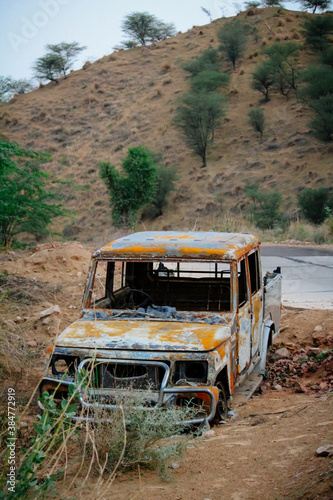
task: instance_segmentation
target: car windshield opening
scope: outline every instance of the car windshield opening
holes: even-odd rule
[[[231,310],[231,265],[227,262],[220,263],[210,262],[180,262],[166,261],[142,262],[98,261],[92,293],[92,305],[97,308],[146,310],[150,308],[156,309],[161,308],[174,308],[178,311],[217,312]]]

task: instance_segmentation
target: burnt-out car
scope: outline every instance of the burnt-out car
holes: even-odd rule
[[[69,385],[74,383],[79,373],[94,367],[87,390],[81,394],[81,407],[87,411],[79,417],[86,418],[96,405],[112,410],[117,404],[116,392],[130,388],[145,395],[148,407],[186,407],[189,403],[201,410],[189,423],[226,418],[228,401],[245,379],[252,373],[264,373],[267,350],[279,330],[281,303],[281,276],[280,272],[268,273],[263,280],[258,238],[249,234],[206,232],[177,232],[169,231],[136,233],[111,242],[93,254],[84,294],[80,318],[60,334],[50,356],[40,388],[41,392],[56,390],[55,399],[66,397]]]

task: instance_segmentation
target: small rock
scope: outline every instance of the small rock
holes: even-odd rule
[[[287,348],[281,348],[276,351],[275,352],[272,357],[273,357],[274,361],[275,360],[285,359],[290,357],[290,354]]]
[[[171,462],[170,464],[170,468],[175,469],[179,469],[180,465],[179,462],[173,461],[175,462]]]
[[[321,456],[325,457],[328,456],[332,456],[333,454],[333,445],[326,445],[319,447],[316,451],[317,456]]]
[[[278,391],[281,391],[283,389],[281,385],[277,384],[272,388]]]
[[[208,430],[202,433],[203,438],[204,437],[211,437],[215,435],[217,433],[213,430]]]
[[[329,388],[327,387],[329,387],[327,382],[321,382],[319,385],[319,389],[321,390],[325,390]]]
[[[24,319],[19,316],[17,316],[15,322],[16,323],[23,323],[24,321]]]
[[[77,277],[81,277],[82,276],[82,272],[81,271],[77,273]]]
[[[320,349],[315,347],[310,347],[309,349],[308,347],[307,354],[309,356],[316,356],[320,353]]]
[[[321,325],[317,325],[314,329],[314,332],[319,332],[323,331],[323,327]]]
[[[58,305],[54,305],[49,308],[45,310],[40,313],[40,318],[45,318],[43,317],[49,316],[53,314],[59,314],[61,313],[60,309]]]
[[[47,316],[47,317],[43,319],[42,323],[43,325],[47,325],[50,321],[51,317],[50,319],[50,316]]]
[[[27,345],[30,347],[35,347],[37,346],[37,342],[33,340],[29,340],[28,342],[27,340]]]
[[[297,381],[295,381],[293,385],[294,389],[295,387],[295,392],[300,393],[306,393],[308,392],[308,388],[305,386],[301,384]]]

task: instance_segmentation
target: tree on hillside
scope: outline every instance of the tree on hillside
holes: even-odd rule
[[[62,73],[62,69],[64,64],[63,58],[57,54],[49,53],[41,57],[36,60],[33,66],[34,75],[36,79],[43,81],[43,80],[52,81],[58,83],[58,80]]]
[[[173,23],[165,23],[147,12],[134,12],[124,17],[122,24],[122,31],[127,35],[131,37],[129,41],[134,41],[143,46],[155,41],[160,41],[171,37],[176,34],[176,29]]]
[[[142,146],[138,147],[129,148],[128,153],[122,162],[122,171],[118,172],[114,166],[106,162],[100,163],[100,174],[110,192],[110,200],[113,222],[116,227],[128,227],[134,224],[137,218],[138,211],[146,204],[152,201],[156,189],[157,171],[157,167],[150,151]]]
[[[0,102],[4,102],[8,101],[12,98],[14,94],[23,94],[32,90],[33,90],[33,84],[29,80],[25,79],[14,80],[10,77],[0,76]]]
[[[275,84],[280,92],[285,96],[288,97],[289,92],[293,89],[297,96],[298,88],[299,73],[297,67],[297,55],[301,47],[298,43],[286,41],[288,42],[276,42],[269,47],[265,48],[263,52],[269,57],[269,64],[272,68],[275,79]]]
[[[313,17],[307,17],[304,22],[302,32],[305,37],[306,44],[309,45],[316,50],[319,50],[322,54],[328,49],[331,44],[330,38],[333,33],[333,16],[329,14],[330,15],[324,15]]]
[[[329,142],[333,140],[333,67],[329,66],[311,66],[303,74],[303,80],[306,84],[302,90],[301,97],[310,107],[316,115],[310,123],[315,135],[322,141]]]
[[[265,101],[268,102],[269,100],[269,94],[270,88],[275,84],[274,71],[272,65],[267,62],[264,62],[256,68],[252,75],[253,79],[251,86],[253,89],[257,90],[262,93],[265,97]]]
[[[50,179],[48,175],[39,168],[42,163],[49,161],[50,155],[45,153],[24,149],[17,145],[4,140],[0,140],[0,247],[10,247],[19,233],[26,232],[38,236],[48,234],[47,228],[54,218],[61,216],[69,216],[70,212],[63,208],[61,204],[55,201],[61,198],[54,188],[59,181],[55,179]]]
[[[210,47],[204,51],[203,51],[201,55],[187,62],[183,65],[183,69],[188,72],[189,72],[192,77],[194,77],[205,70],[210,71],[214,71],[218,72],[220,68],[219,55],[217,50],[212,47]]]
[[[265,123],[264,113],[262,109],[260,108],[254,108],[248,112],[249,121],[250,125],[254,128],[255,131],[259,132],[260,136],[260,140],[262,140]]]
[[[209,145],[213,143],[215,130],[221,124],[221,120],[225,113],[224,105],[225,97],[217,92],[190,92],[183,95],[181,99],[181,104],[177,107],[174,120],[176,126],[182,130],[187,144],[194,152],[202,158],[202,167],[206,167],[206,156]]]
[[[308,10],[312,9],[312,13],[315,13],[317,9],[323,11],[329,8],[331,4],[331,0],[298,0],[301,5],[302,5],[304,9]]]
[[[230,80],[230,76],[228,73],[220,72],[209,70],[205,70],[194,76],[191,80],[191,90],[195,92],[199,92],[203,91],[210,92],[217,90],[218,88],[225,87],[229,84]]]
[[[263,7],[282,7],[282,2],[281,2],[278,0],[262,0],[262,2],[261,2]]]
[[[282,197],[280,192],[273,190],[260,190],[258,184],[247,184],[244,189],[245,195],[251,199],[252,203],[249,210],[254,223],[261,229],[271,229],[282,222],[282,216],[280,210],[282,201]]]
[[[164,165],[159,165],[157,170],[157,174],[156,189],[151,203],[144,208],[144,216],[149,219],[153,219],[158,217],[162,215],[164,211],[168,204],[168,197],[171,192],[175,190],[175,183],[177,179],[177,171],[175,167],[167,167]]]
[[[224,25],[222,29],[218,33],[218,38],[220,42],[220,50],[226,54],[228,58],[231,62],[235,71],[236,62],[243,54],[247,43],[247,39],[246,30],[244,24],[240,21],[236,19]]]
[[[0,102],[3,102],[7,100],[8,93],[10,88],[11,79],[10,77],[0,76]]]
[[[84,46],[80,46],[79,43],[74,41],[69,43],[65,42],[62,42],[58,44],[50,44],[46,45],[46,48],[50,54],[54,54],[60,57],[62,62],[61,67],[61,71],[64,76],[66,76],[67,72],[72,68],[75,61],[80,53],[88,47]]]
[[[327,216],[327,212],[326,207],[332,210],[333,206],[333,197],[328,188],[323,187],[317,189],[307,188],[302,190],[297,196],[298,204],[301,210],[302,215],[308,220],[315,224],[319,224],[323,222]]]

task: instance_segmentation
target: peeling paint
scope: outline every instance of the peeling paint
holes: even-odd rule
[[[247,255],[256,251],[259,247],[258,239],[251,234],[170,231],[136,233],[110,242],[93,254],[83,298],[81,316],[58,337],[56,347],[48,351],[49,355],[78,360],[79,368],[97,363],[105,370],[114,369],[119,365],[126,370],[134,366],[147,367],[147,375],[152,369],[161,370],[164,374],[160,389],[153,391],[156,404],[160,405],[180,398],[197,397],[202,400],[209,420],[214,416],[219,396],[216,380],[223,380],[230,395],[234,393],[241,379],[253,370],[265,348],[262,344],[265,318],[279,327],[280,319],[281,283],[272,272],[271,277],[276,286],[269,280],[263,285],[261,276],[259,289],[251,295],[249,263]],[[171,277],[175,275],[176,291],[189,295],[188,304],[199,302],[200,306],[191,310],[177,310],[169,297]],[[144,308],[139,304],[127,305],[127,294],[138,292],[150,298],[156,286],[160,288],[161,303]],[[215,263],[213,278],[208,271],[205,275],[196,268],[198,280],[181,273],[179,262]],[[46,366],[44,387],[52,387],[52,382],[71,384],[75,373],[63,380],[52,364]],[[241,259],[244,264],[240,275],[246,276],[247,298],[240,306],[239,266]],[[115,264],[122,266],[121,285],[113,289],[116,273]],[[92,307],[92,294],[96,274],[102,296],[93,296],[96,306]],[[101,267],[107,272],[103,285],[100,274],[95,268],[100,261],[107,261],[108,265],[103,262]],[[127,285],[137,276],[142,277],[142,287]],[[144,262],[161,264],[162,271],[150,264],[145,267]],[[169,270],[160,263],[176,262],[174,267],[169,263]],[[199,290],[190,301],[193,286]],[[81,401],[83,406],[91,406],[89,399]],[[124,265],[116,261],[129,262],[124,273]],[[218,264],[222,261],[221,270],[218,276]],[[200,302],[201,294],[206,294],[205,299]],[[102,384],[98,390],[104,392]],[[145,274],[140,274],[140,269],[144,270]],[[213,293],[215,302],[210,298]]]

